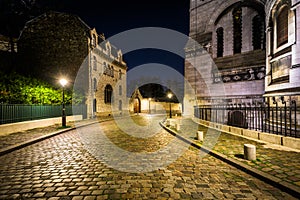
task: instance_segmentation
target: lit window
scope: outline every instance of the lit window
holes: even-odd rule
[[[96,35],[92,35],[92,41],[91,42],[93,47],[96,47]]]

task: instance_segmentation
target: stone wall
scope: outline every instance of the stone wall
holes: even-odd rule
[[[226,1],[220,0],[214,0],[210,1],[191,1],[190,6],[190,36],[198,42],[202,46],[205,51],[201,50],[196,52],[193,47],[186,46],[185,77],[195,92],[185,92],[184,108],[190,113],[192,109],[192,105],[207,104],[212,104],[218,102],[252,102],[249,99],[261,100],[264,93],[265,61],[264,39],[263,30],[261,30],[261,49],[255,49],[253,45],[252,29],[253,19],[258,14],[261,18],[261,24],[264,24],[264,1],[252,0],[241,1],[237,0],[230,0]],[[234,48],[233,11],[236,7],[241,7],[242,11],[241,38],[241,53],[234,53],[233,48]],[[219,27],[222,27],[224,31],[223,48],[223,55],[217,58],[217,36],[216,32]]]

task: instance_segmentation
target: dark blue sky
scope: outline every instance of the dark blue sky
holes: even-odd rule
[[[54,0],[54,2],[62,4],[61,6],[67,11],[76,14],[91,27],[95,27],[98,32],[99,33],[103,32],[107,38],[124,31],[135,28],[144,27],[160,27],[172,29],[188,35],[189,29],[189,0],[130,0],[126,1],[114,0],[110,0],[104,1],[100,0],[96,1],[88,0]],[[149,63],[160,63],[172,67],[181,73],[183,73],[184,62],[182,58],[173,54],[163,51],[150,49],[140,50],[129,53],[123,56],[128,65],[129,69],[142,64]]]

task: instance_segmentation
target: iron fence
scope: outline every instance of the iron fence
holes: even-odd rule
[[[29,105],[9,104],[0,104],[0,124],[14,123],[17,122],[33,120],[49,118],[62,116],[62,106],[60,105]],[[74,106],[70,105],[66,105],[66,115],[83,115],[84,120],[87,116],[87,106],[85,105],[78,105]]]
[[[297,102],[295,100],[285,101],[284,98],[276,98],[278,99],[273,98],[269,98],[264,102],[241,103],[231,104],[205,105],[199,106],[194,106],[194,114],[197,118],[222,124],[244,128],[259,131],[271,133],[275,134],[300,138],[300,128],[299,124],[300,112],[300,107],[297,106]]]

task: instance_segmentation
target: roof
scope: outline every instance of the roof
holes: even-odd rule
[[[68,16],[77,20],[82,24],[83,28],[87,31],[91,30],[91,29],[79,16],[72,14],[62,12],[52,11],[48,11],[44,13],[33,19],[26,22],[24,27],[20,34],[19,39],[20,39],[22,35],[24,30],[32,24],[39,22],[41,20],[45,19],[49,17],[53,17]]]

